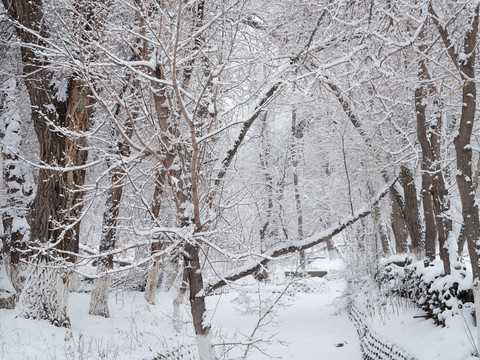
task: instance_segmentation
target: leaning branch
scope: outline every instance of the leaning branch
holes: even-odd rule
[[[261,97],[253,112],[245,122],[244,120],[241,130],[232,147],[228,151],[221,163],[221,167],[217,173],[214,183],[216,189],[220,184],[224,178],[230,165],[244,140],[247,133],[264,108],[271,102],[284,86],[286,83],[280,80],[273,84]],[[217,191],[213,190],[209,195],[207,202],[211,205]]]
[[[451,40],[451,37],[446,27],[439,23],[439,19],[437,14],[433,8],[431,1],[428,7],[428,10],[434,23],[437,28],[448,53],[454,64],[461,73],[463,77],[463,75],[460,69],[458,55],[455,51],[454,45]]]
[[[368,145],[370,146],[370,141],[367,137],[367,134],[363,128],[355,113],[351,107],[349,102],[344,98],[339,88],[333,82],[327,81],[327,84],[332,91],[341,105],[348,118],[352,124],[358,131]]]
[[[217,281],[206,286],[204,291],[207,295],[216,290],[232,282],[257,272],[269,262],[274,259],[284,255],[290,254],[308,249],[321,243],[340,233],[345,229],[364,217],[368,216],[371,212],[373,207],[378,204],[383,197],[387,194],[396,181],[396,179],[387,184],[372,200],[371,203],[342,221],[337,225],[317,234],[311,236],[305,239],[292,241],[282,245],[277,246],[265,252],[262,256],[262,261],[255,261],[227,274]]]

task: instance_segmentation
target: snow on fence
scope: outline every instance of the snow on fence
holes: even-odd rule
[[[404,264],[397,264],[390,259],[386,259],[382,268],[377,277],[377,281],[382,287],[384,292],[390,295],[398,295],[405,298],[413,300],[420,308],[426,312],[426,316],[433,319],[437,325],[445,326],[447,320],[457,315],[463,316],[468,315],[473,316],[474,309],[472,285],[472,276],[471,272],[467,271],[465,265],[458,263],[455,264],[450,275],[444,275],[442,262],[437,261],[425,267],[423,262],[412,263],[404,260]]]
[[[372,330],[368,325],[366,315],[360,311],[356,305],[351,301],[348,307],[350,317],[356,328],[359,337],[364,360],[418,360],[393,343],[383,338]]]

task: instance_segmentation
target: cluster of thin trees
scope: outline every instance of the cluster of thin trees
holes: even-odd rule
[[[0,80],[0,127],[3,180],[1,209],[2,237],[0,278],[9,280],[0,291],[2,307],[15,307],[19,317],[48,319],[57,326],[70,326],[66,303],[73,274],[96,278],[89,313],[109,317],[108,296],[112,277],[121,271],[145,269],[145,299],[153,304],[158,281],[178,288],[180,300],[187,289],[201,359],[213,359],[210,324],[205,323],[205,297],[213,291],[247,275],[268,278],[267,262],[298,251],[300,267],[305,269],[307,250],[323,242],[334,251],[333,237],[348,229],[347,247],[373,265],[378,257],[395,253],[408,253],[427,264],[440,256],[446,276],[456,269],[466,243],[476,285],[479,279],[480,221],[476,199],[480,162],[475,111],[479,3],[471,0],[404,1],[354,0],[289,1],[213,0],[170,1],[116,0],[4,0],[0,15]],[[480,298],[480,286],[473,286],[476,299]]]

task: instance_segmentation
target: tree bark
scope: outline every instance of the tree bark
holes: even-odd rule
[[[425,222],[425,252],[426,258],[430,261],[435,260],[436,250],[436,239],[437,233],[432,195],[433,179],[431,174],[433,170],[434,159],[432,146],[427,135],[427,130],[429,130],[426,119],[426,106],[423,86],[419,86],[415,91],[415,103],[417,123],[417,134],[422,150],[422,182],[421,197],[423,201],[423,206]],[[425,74],[420,70],[419,76],[421,80],[425,81]]]
[[[403,209],[405,222],[412,242],[412,251],[417,259],[421,259],[423,255],[424,242],[423,237],[423,233],[419,218],[418,202],[415,182],[411,171],[403,164],[400,171],[400,182],[403,188],[404,196],[404,207]]]
[[[425,59],[421,58],[419,62],[418,78],[422,82],[415,92],[415,102],[417,121],[417,131],[418,137],[422,150],[422,193],[426,225],[426,253],[427,259],[432,260],[435,258],[435,235],[438,235],[440,255],[444,265],[444,271],[448,276],[451,272],[450,258],[452,254],[449,248],[448,240],[452,235],[452,221],[450,218],[448,192],[446,189],[443,172],[440,161],[441,157],[440,140],[438,133],[441,129],[442,125],[442,115],[439,110],[438,92],[435,86],[432,84],[430,75],[428,71]],[[427,120],[426,111],[426,96],[427,87],[435,99],[433,104],[436,120],[436,124],[431,126]],[[425,51],[425,45],[421,45],[418,50]]]
[[[267,134],[266,133],[267,121],[266,123],[267,114],[266,111],[263,115],[263,121],[260,135],[261,141],[261,149],[259,153],[261,169],[262,167],[265,183],[265,188],[267,195],[267,208],[261,213],[265,213],[264,217],[259,211],[259,218],[263,221],[259,231],[260,245],[260,251],[265,251],[266,247],[265,241],[274,233],[270,229],[272,220],[274,203],[273,198],[273,180],[268,168],[270,151],[269,150],[269,145],[266,139]],[[268,273],[267,268],[262,268],[253,276],[258,280],[268,280]]]
[[[83,86],[81,81],[72,77],[68,81],[66,99],[57,96],[56,91],[51,85],[53,71],[48,68],[46,62],[35,54],[35,48],[39,46],[48,47],[43,40],[48,37],[43,19],[43,0],[34,0],[27,2],[19,0],[8,1],[2,0],[11,18],[22,26],[16,29],[22,44],[21,51],[25,84],[29,95],[33,121],[40,148],[40,160],[43,166],[39,171],[36,195],[32,205],[31,235],[30,244],[56,244],[46,255],[42,255],[41,262],[50,261],[52,257],[59,257],[74,263],[79,244],[79,215],[81,214],[83,193],[80,189],[84,183],[85,171],[80,166],[86,164],[87,152],[84,148],[87,140],[80,134],[89,128],[90,112],[88,92]],[[42,300],[31,302],[24,296],[20,297],[22,311],[17,314],[25,317],[46,318],[56,325],[69,326],[69,321],[66,311],[67,301],[59,299],[55,302],[54,296],[64,296],[64,290],[48,291],[46,286],[43,290],[38,287],[29,289],[26,294],[36,293]],[[31,273],[30,277],[38,277],[37,281],[26,281],[29,285],[34,287],[41,281],[48,282],[50,277],[53,285],[64,286],[68,283],[67,275],[58,271],[47,271],[41,267]],[[71,137],[64,131],[79,133],[79,137]],[[40,310],[38,306],[43,306],[50,311]],[[57,305],[66,308],[57,310]],[[72,170],[61,170],[69,167]]]
[[[480,249],[480,223],[478,207],[476,203],[473,180],[471,138],[475,119],[476,101],[477,94],[475,80],[475,67],[476,47],[479,17],[479,5],[476,6],[472,15],[469,20],[470,27],[464,39],[462,53],[467,54],[466,59],[459,59],[446,28],[438,22],[438,18],[431,4],[429,4],[429,11],[436,26],[441,36],[445,46],[454,64],[458,69],[463,82],[462,93],[462,104],[460,122],[458,133],[454,140],[457,164],[457,174],[456,178],[462,205],[462,212],[464,223],[464,234],[469,250],[474,281],[479,281],[480,271],[478,260]],[[480,317],[477,317],[477,326],[480,326]],[[475,302],[480,301],[476,297]]]
[[[102,254],[110,252],[114,250],[116,245],[117,227],[120,204],[123,192],[125,173],[125,169],[121,165],[113,167],[109,175],[111,185],[107,192],[106,208],[103,215],[102,229],[100,242],[99,253]],[[111,315],[109,314],[108,299],[109,287],[111,280],[109,275],[105,275],[104,277],[97,279],[95,289],[92,291],[89,314],[102,316],[107,318]],[[100,258],[97,266],[100,273],[113,268],[113,255],[109,254]],[[116,155],[120,157],[126,157],[130,155],[130,147],[124,142],[118,139]],[[109,160],[107,164],[111,165]]]
[[[457,164],[456,178],[461,200],[464,225],[463,234],[467,243],[472,267],[475,305],[476,309],[480,310],[480,289],[479,285],[480,277],[479,255],[480,251],[480,226],[479,211],[475,196],[475,189],[473,181],[471,139],[475,118],[477,92],[475,80],[475,66],[480,4],[476,4],[473,12],[468,20],[469,28],[463,40],[462,57],[455,50],[450,35],[445,27],[440,22],[430,2],[429,12],[438,30],[449,55],[459,71],[463,83],[462,92],[462,103],[459,129],[454,141]],[[477,332],[477,350],[480,346],[480,316],[476,316]]]
[[[403,213],[403,209],[404,205],[402,197],[398,193],[394,185],[390,191],[389,190],[390,196],[392,209],[391,216],[391,224],[392,230],[394,234],[395,240],[395,254],[404,254],[408,252],[407,240],[408,234],[404,220]]]
[[[19,96],[16,79],[12,78],[5,82],[6,88],[2,101],[0,112],[1,120],[0,138],[6,146],[2,146],[1,152],[3,163],[3,178],[6,190],[6,200],[5,207],[2,212],[3,238],[2,236],[5,272],[16,292],[20,293],[26,279],[26,265],[19,260],[26,257],[25,252],[27,248],[29,232],[29,203],[32,192],[31,184],[26,184],[26,170],[18,156],[22,151],[22,143],[21,120],[20,115],[17,110],[19,105],[15,99]]]
[[[303,139],[304,133],[305,121],[297,122],[297,115],[294,108],[292,111],[292,133],[294,140],[296,140],[291,149],[292,164],[293,174],[293,182],[295,198],[295,207],[297,215],[297,231],[298,239],[301,240],[304,238],[303,225],[303,212],[300,191],[299,186],[298,165],[300,156],[298,147],[300,146],[299,141]],[[306,264],[305,253],[303,250],[299,252],[300,268],[302,272],[306,272]]]
[[[199,349],[200,360],[213,360],[215,357],[211,343],[211,326],[206,318],[205,293],[203,290],[203,278],[201,270],[199,255],[199,245],[187,244],[185,247],[186,256],[184,258],[189,286],[189,297],[195,332]]]
[[[123,164],[117,163],[114,167],[111,160],[107,158],[107,164],[111,170],[109,171],[110,187],[107,192],[106,208],[103,215],[102,229],[99,250],[100,255],[113,251],[116,245],[117,228],[120,204],[122,197],[126,172]],[[107,318],[110,316],[108,302],[109,288],[111,281],[111,275],[106,275],[95,280],[95,289],[92,291],[90,305],[89,314],[102,316]],[[112,127],[110,142],[111,140],[110,151],[118,161],[131,155],[131,150],[128,144],[118,136],[117,132]],[[113,255],[110,254],[99,258],[97,271],[101,273],[107,270],[113,269]],[[127,126],[126,136],[132,136],[132,126]],[[121,107],[117,104],[115,111],[115,116],[119,116]],[[124,87],[122,94],[128,90]],[[112,144],[116,143],[116,147]]]

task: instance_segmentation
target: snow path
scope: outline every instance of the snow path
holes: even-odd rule
[[[147,305],[141,292],[112,292],[110,297],[111,319],[88,315],[90,293],[70,293],[69,315],[72,322],[72,329],[57,328],[44,321],[15,318],[13,311],[0,309],[0,360],[66,360],[70,359],[147,360],[169,349],[175,349],[184,344],[192,344],[194,338],[188,304],[183,305],[181,311],[184,324],[180,335],[173,330],[172,307],[173,298],[171,294],[158,292],[156,305]],[[308,287],[310,293],[286,294],[253,336],[258,341],[248,352],[246,360],[267,360],[271,358],[291,360],[362,360],[362,355],[356,331],[345,312],[338,312],[338,308],[345,285],[343,280],[335,277],[334,264],[322,263],[318,269],[330,270],[326,280],[318,280],[316,294],[313,286]],[[471,317],[456,317],[448,320],[449,328],[436,327],[432,321],[419,318],[423,313],[410,302],[391,298],[388,302],[379,302],[377,310],[368,312],[367,321],[372,330],[387,341],[392,342],[420,360],[474,360],[469,355],[475,350],[472,341],[476,331]],[[225,294],[207,297],[208,317],[212,324],[215,344],[233,344],[230,350],[221,360],[243,359],[247,340],[251,338],[259,317],[259,302],[263,304],[262,309],[268,309],[283,289],[282,285],[260,284],[252,278],[236,285],[236,290]],[[374,292],[367,291],[365,300],[379,295]]]
[[[356,331],[345,312],[337,313],[336,300],[342,293],[344,285],[340,280],[327,281],[330,289],[326,294],[304,294],[298,295],[294,302],[288,301],[286,306],[278,310],[272,322],[263,327],[257,335],[265,339],[274,335],[272,342],[261,344],[261,350],[273,358],[301,360],[316,360],[320,359],[339,360],[362,360],[360,345]],[[208,303],[210,308],[217,307],[213,322],[221,327],[222,333],[232,333],[236,331],[244,335],[250,335],[256,323],[255,315],[243,315],[228,301],[224,298],[217,304],[218,296],[209,299]],[[247,358],[251,360],[264,360],[269,358],[257,350],[252,350]],[[232,296],[228,294],[221,297],[230,297],[230,301]]]

